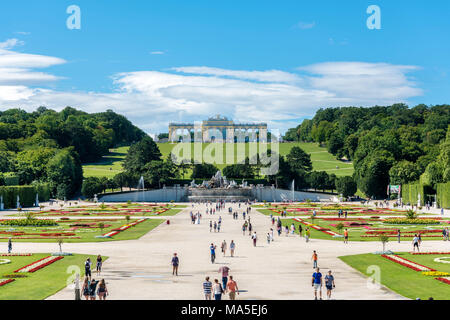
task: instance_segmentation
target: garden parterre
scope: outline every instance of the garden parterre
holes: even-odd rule
[[[372,275],[369,266],[376,265],[380,267],[380,282],[392,290],[406,297],[413,299],[419,298],[424,300],[430,297],[441,300],[450,300],[450,264],[444,263],[436,262],[436,258],[443,257],[450,259],[448,252],[425,252],[421,254],[407,253],[399,253],[387,255],[364,254],[340,257],[339,258],[352,267],[364,274],[368,276]]]
[[[53,256],[48,253],[37,253],[35,254],[22,254],[19,256],[7,256],[11,263],[0,265],[0,300],[42,300],[64,288],[67,284],[68,278],[74,279],[74,274],[67,273],[68,266],[76,266],[80,268],[79,273],[82,278],[84,262],[89,256],[93,262],[96,256],[75,254],[70,256]],[[108,258],[103,256],[104,261]]]
[[[128,240],[137,239],[153,229],[166,220],[162,219],[118,219],[114,218],[102,219],[76,219],[61,218],[56,221],[58,225],[49,227],[30,227],[0,226],[0,241],[7,241],[11,237],[13,241],[27,242],[31,241],[36,242],[55,242],[61,238],[66,242],[95,242],[119,240]],[[107,233],[115,232],[112,236]]]
[[[299,217],[291,219],[282,219],[283,225],[289,227],[293,222],[297,230],[300,223],[304,231],[307,226],[311,231],[311,237],[316,239],[337,240],[342,241],[343,230],[347,229],[349,233],[349,241],[379,241],[380,235],[386,235],[393,240],[397,240],[397,230],[400,230],[401,240],[411,241],[416,233],[420,233],[423,240],[442,240],[442,229],[446,227],[450,227],[450,221],[439,218],[432,218],[434,223],[430,224],[414,224],[410,225],[398,224],[391,224],[389,218],[375,217],[365,218],[359,217],[343,218],[327,217],[303,218]],[[342,224],[343,229],[339,230],[339,224]]]

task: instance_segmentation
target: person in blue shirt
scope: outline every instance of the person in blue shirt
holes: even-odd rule
[[[316,268],[316,272],[313,273],[312,278],[312,285],[314,288],[314,292],[315,300],[317,300],[317,291],[320,291],[320,300],[322,300],[322,284],[323,280],[322,279],[322,275],[319,268]]]
[[[216,246],[212,243],[211,244],[210,248],[211,258],[211,262],[214,263],[215,261],[216,256],[215,253]]]

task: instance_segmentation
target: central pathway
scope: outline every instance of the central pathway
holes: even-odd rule
[[[237,204],[231,206],[239,212],[239,220],[233,220],[227,209],[232,204],[227,204],[227,208],[213,215],[205,215],[206,205],[197,205],[192,209],[191,205],[176,216],[170,217],[170,225],[162,224],[138,240],[96,243],[65,243],[62,248],[67,252],[109,256],[108,260],[104,263],[102,276],[106,281],[110,295],[107,299],[159,299],[163,300],[178,299],[203,299],[202,284],[206,275],[212,279],[221,279],[217,269],[226,264],[242,292],[237,299],[313,299],[311,279],[313,271],[311,257],[313,250],[317,250],[319,257],[319,266],[324,275],[331,268],[335,277],[336,287],[332,294],[335,299],[402,299],[402,297],[384,288],[369,289],[365,277],[341,261],[338,256],[372,252],[380,249],[381,244],[377,242],[356,242],[345,245],[341,242],[313,239],[308,243],[297,235],[288,237],[275,235],[275,241],[268,245],[265,237],[271,226],[269,217],[262,215],[253,208],[251,214],[251,222],[258,235],[258,245],[254,248],[248,233],[243,237],[241,228],[243,223],[242,212],[246,208],[243,204],[239,210]],[[15,252],[53,252],[57,250],[56,243],[15,243]],[[224,240],[229,244],[233,239],[236,244],[235,258],[230,258],[228,249],[226,258],[221,255],[220,244]],[[180,258],[179,277],[172,276],[170,260],[175,251]],[[209,232],[209,220],[217,221],[220,215],[223,219],[221,233]],[[66,288],[48,299],[73,299],[73,289]],[[203,217],[199,226],[191,224],[189,211],[200,212]],[[217,245],[216,264],[211,264],[209,246],[212,242]],[[409,251],[411,246],[407,243],[393,244],[387,248],[395,250]],[[429,242],[423,242],[423,251],[431,247]],[[94,270],[92,278],[96,278]]]

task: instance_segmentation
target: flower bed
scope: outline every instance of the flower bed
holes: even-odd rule
[[[0,279],[0,287],[5,285],[11,282],[15,281],[15,279]]]
[[[380,256],[383,257],[387,259],[392,261],[409,268],[416,271],[436,271],[436,270],[419,264],[409,260],[396,255],[386,255],[384,254]]]
[[[450,277],[437,277],[439,278],[434,278],[437,280],[450,285]]]
[[[19,256],[32,256],[32,254],[30,253],[7,253],[3,254],[0,254],[0,256],[10,257]]]
[[[424,271],[423,270],[422,275],[428,276],[439,277],[450,276],[450,273],[446,272],[434,271]]]
[[[442,223],[438,220],[440,219],[423,219],[419,218],[415,219],[399,218],[390,218],[385,220],[384,219],[384,223],[389,224],[406,224],[410,225],[423,224],[438,224]]]
[[[109,232],[103,235],[103,237],[112,237],[123,231],[124,231],[134,226],[147,220],[149,220],[144,218],[136,221],[112,230]]]
[[[334,232],[327,228],[320,227],[308,222],[303,220],[299,218],[295,218],[292,220],[299,222],[316,230],[327,234],[333,236],[340,236],[340,234]]]
[[[450,252],[414,252],[410,254],[417,255],[450,255]]]
[[[31,273],[35,272],[40,269],[44,268],[44,267],[64,258],[63,256],[48,256],[32,263],[19,269],[13,272],[17,273],[22,272],[27,272]]]

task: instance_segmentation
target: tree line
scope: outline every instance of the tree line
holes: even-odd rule
[[[40,106],[35,112],[29,112],[19,109],[10,109],[0,113],[0,185],[5,184],[12,175],[16,177],[19,185],[26,185],[38,182],[48,182],[51,188],[52,195],[59,198],[70,197],[80,190],[83,178],[82,163],[97,161],[113,147],[132,143],[140,140],[147,135],[124,117],[109,110],[105,112],[91,114],[68,107],[59,112]]]
[[[289,129],[283,139],[289,141],[316,142],[324,146],[338,159],[344,159],[353,161],[355,171],[353,177],[357,184],[359,189],[368,196],[378,198],[386,197],[386,189],[388,184],[405,184],[418,181],[431,188],[435,188],[437,184],[450,181],[450,105],[438,105],[430,107],[422,104],[411,108],[404,104],[395,104],[391,106],[375,106],[370,108],[356,107],[348,107],[320,109],[313,118],[305,120],[295,128]]]

